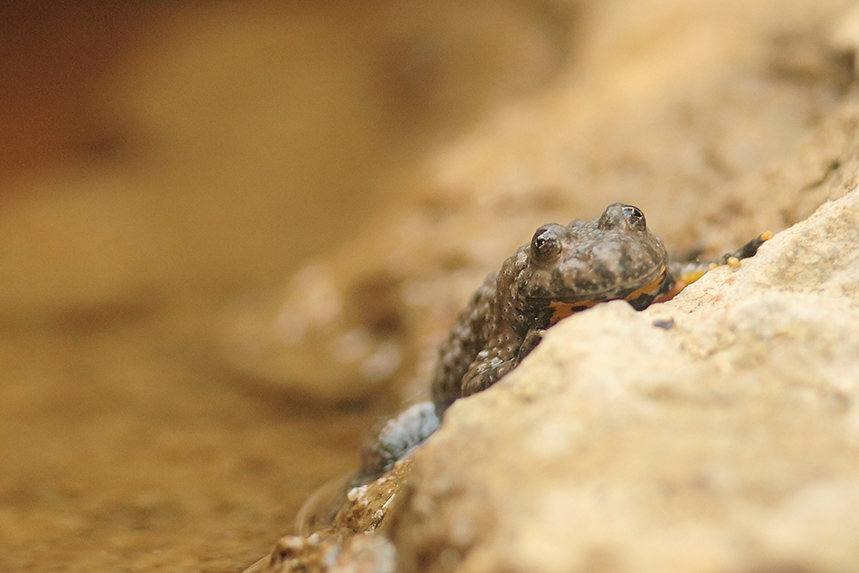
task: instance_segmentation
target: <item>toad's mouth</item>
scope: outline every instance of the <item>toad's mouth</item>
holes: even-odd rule
[[[559,321],[573,314],[590,308],[600,303],[612,300],[625,300],[631,303],[644,299],[648,299],[648,304],[665,290],[666,283],[670,282],[667,267],[663,265],[654,279],[628,293],[624,293],[624,289],[618,287],[598,293],[590,293],[584,298],[580,296],[574,300],[561,298],[549,300],[547,306],[554,311],[550,319],[550,326]]]

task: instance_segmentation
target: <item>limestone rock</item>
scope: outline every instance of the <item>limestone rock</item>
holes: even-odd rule
[[[437,434],[413,457],[413,474],[396,503],[390,524],[402,571],[654,572],[859,571],[859,230],[859,194],[851,186],[843,198],[823,205],[812,217],[773,238],[737,271],[722,267],[686,290],[675,300],[638,314],[622,301],[601,305],[559,323],[520,368],[489,390],[453,404]]]
[[[408,480],[386,477],[384,495],[361,495],[339,515],[357,518],[333,532],[344,537],[369,531],[388,536],[398,551],[398,571],[845,571],[859,569],[859,443],[854,411],[858,348],[856,190],[859,169],[859,105],[842,81],[854,72],[827,47],[819,28],[832,19],[818,5],[804,4],[777,32],[768,25],[789,3],[743,4],[761,15],[738,27],[738,19],[720,3],[611,3],[594,14],[594,29],[569,74],[542,97],[509,104],[448,147],[431,164],[426,190],[413,208],[322,262],[345,301],[365,277],[390,277],[391,308],[403,330],[396,337],[403,355],[403,370],[391,371],[372,383],[404,385],[427,377],[405,372],[486,273],[526,238],[537,223],[590,216],[617,199],[639,205],[648,214],[648,223],[674,252],[702,249],[715,256],[768,228],[781,232],[738,271],[720,268],[675,300],[636,314],[623,302],[602,305],[560,323],[516,372],[486,392],[454,404],[439,432],[408,462],[414,472]],[[302,373],[335,364],[331,355],[309,353],[367,324],[367,319],[335,313],[322,320],[282,320],[304,306],[293,288],[238,337],[265,349],[237,368],[274,381],[287,380],[296,388],[325,384]],[[689,26],[664,29],[679,4],[690,7]],[[330,380],[362,380],[345,365]],[[285,329],[286,338],[270,326],[297,323],[308,329]],[[623,13],[626,26],[602,26]],[[731,47],[710,65],[714,49]],[[260,367],[272,355],[282,362]]]

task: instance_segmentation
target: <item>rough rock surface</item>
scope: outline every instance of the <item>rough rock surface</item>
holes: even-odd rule
[[[737,271],[723,268],[711,273],[670,302],[637,314],[621,301],[602,305],[561,322],[519,369],[486,392],[454,403],[438,433],[414,456],[413,473],[392,517],[391,535],[398,549],[401,571],[659,572],[859,571],[859,317],[859,199],[855,177],[846,182],[847,196],[823,205],[811,218],[776,236]]]
[[[853,404],[859,389],[859,193],[859,108],[855,86],[841,84],[845,55],[856,50],[856,33],[827,45],[829,16],[813,19],[806,4],[776,32],[754,17],[738,28],[709,3],[671,4],[649,22],[662,22],[674,9],[689,10],[713,36],[709,40],[694,26],[635,52],[621,31],[595,26],[569,76],[541,99],[510,105],[438,156],[423,202],[414,211],[381,225],[319,264],[342,301],[360,300],[368,277],[382,278],[386,318],[400,330],[372,330],[373,321],[348,313],[313,322],[301,336],[282,337],[269,325],[297,319],[305,299],[298,273],[273,312],[256,316],[242,336],[281,358],[266,374],[302,385],[293,355],[327,363],[333,358],[308,354],[307,343],[364,331],[367,354],[393,339],[409,365],[482,278],[538,223],[586,216],[614,199],[639,204],[648,215],[648,222],[675,252],[699,247],[719,255],[767,228],[781,232],[738,270],[718,269],[668,303],[635,314],[625,303],[603,304],[559,324],[517,371],[486,392],[453,404],[439,432],[411,459],[409,480],[386,475],[384,498],[362,497],[367,513],[354,502],[340,513],[356,519],[324,534],[337,537],[371,530],[389,537],[397,551],[398,571],[673,572],[855,571],[859,563],[859,417]],[[653,63],[669,53],[689,55],[649,83]],[[725,62],[705,70],[701,57],[719,45]],[[360,270],[354,262],[382,244],[389,248]],[[623,6],[608,3],[594,20],[618,18]],[[760,2],[751,10],[760,16],[787,5]],[[735,34],[754,40],[729,54]],[[373,382],[402,378],[394,367]],[[345,364],[337,378],[359,380]],[[358,383],[349,390],[359,396],[368,386]]]
[[[396,550],[385,536],[375,534],[385,519],[388,511],[411,472],[411,460],[396,462],[392,469],[377,480],[348,491],[331,523],[315,522],[302,513],[320,510],[323,515],[330,507],[332,494],[336,499],[343,491],[344,479],[333,480],[309,498],[296,520],[301,524],[297,528],[302,535],[287,535],[278,540],[270,554],[246,569],[244,573],[339,573],[394,573],[396,569]]]

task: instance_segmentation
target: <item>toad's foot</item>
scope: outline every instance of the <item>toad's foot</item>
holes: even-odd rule
[[[689,261],[677,262],[673,261],[669,263],[670,272],[675,277],[676,282],[673,288],[656,302],[663,302],[669,300],[678,294],[687,286],[697,281],[708,272],[720,266],[726,265],[732,268],[738,268],[741,260],[753,257],[763,243],[774,237],[772,232],[766,231],[751,240],[735,251],[724,255],[715,261]]]

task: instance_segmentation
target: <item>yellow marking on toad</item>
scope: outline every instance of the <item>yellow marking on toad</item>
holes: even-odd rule
[[[554,325],[560,320],[573,314],[590,308],[602,302],[607,302],[604,300],[592,300],[590,301],[578,301],[573,303],[565,302],[550,302],[549,307],[553,309],[553,313],[550,319],[550,325]],[[626,296],[623,300],[634,300],[640,296],[646,294],[651,294],[657,291],[661,286],[666,274],[666,267],[663,266],[661,273],[656,279]]]
[[[553,325],[562,319],[567,317],[575,313],[592,307],[604,301],[602,300],[596,300],[594,301],[584,301],[572,303],[562,302],[550,302],[549,307],[553,309],[553,313],[550,319],[550,325]]]
[[[631,301],[636,299],[640,296],[647,294],[651,294],[659,290],[664,280],[666,272],[666,267],[663,265],[660,275],[650,283],[634,291],[625,297],[624,300]]]

